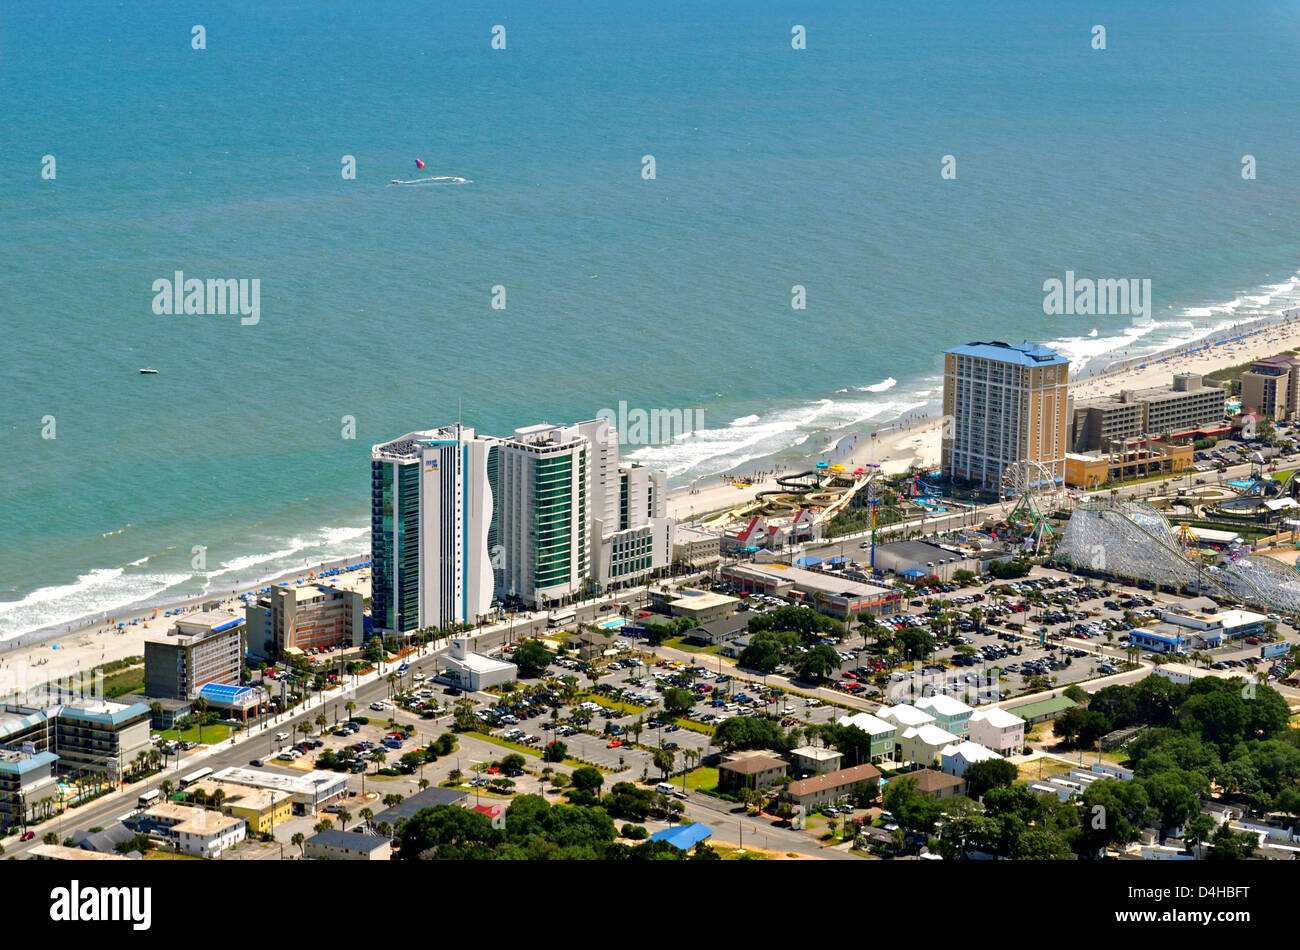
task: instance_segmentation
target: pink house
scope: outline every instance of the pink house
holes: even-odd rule
[[[1025,720],[998,707],[976,708],[968,720],[969,737],[971,741],[1004,755],[1022,754],[1024,747]]]

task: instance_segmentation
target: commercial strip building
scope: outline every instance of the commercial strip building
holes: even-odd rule
[[[1171,387],[1155,387],[1137,390],[1125,390],[1116,396],[1103,397],[1074,403],[1071,450],[1078,453],[1111,448],[1114,444],[1145,435],[1174,436],[1215,423],[1222,423],[1226,414],[1226,391],[1220,387],[1205,384],[1203,376],[1193,373],[1175,374]]]
[[[245,651],[245,618],[221,611],[204,611],[176,621],[171,629],[161,636],[146,638],[144,645],[145,673],[145,694],[150,697],[191,700],[197,697],[202,687],[210,683],[236,686],[240,684]]]
[[[730,617],[736,610],[740,602],[738,598],[718,593],[686,588],[669,595],[659,591],[651,591],[652,603],[661,609],[667,609],[674,617],[685,617],[693,620],[698,624],[704,624]]]
[[[793,597],[822,612],[842,619],[865,612],[878,616],[896,615],[901,612],[904,597],[900,591],[782,564],[749,562],[729,565],[721,569],[720,577],[741,590],[781,597]]]
[[[28,853],[30,860],[61,861],[101,861],[110,860],[114,861],[131,860],[126,855],[114,853],[102,853],[77,847],[73,847],[57,844],[43,844],[32,847]]]
[[[207,778],[186,789],[190,793],[202,791],[211,802],[213,796],[219,789],[223,797],[218,807],[222,812],[245,821],[250,832],[261,833],[273,833],[274,829],[293,817],[293,796],[286,791],[223,782]]]
[[[1186,684],[1202,678],[1243,679],[1252,682],[1258,682],[1258,677],[1248,670],[1236,669],[1215,670],[1208,668],[1203,668],[1181,663],[1172,662],[1161,664],[1154,669],[1153,675],[1159,675],[1175,683]]]
[[[344,797],[347,790],[347,774],[316,770],[292,775],[258,769],[230,767],[217,772],[209,778],[214,782],[241,785],[253,788],[268,789],[287,794],[291,797],[295,814],[313,814],[323,807]]]
[[[465,806],[468,800],[467,794],[463,790],[431,786],[405,798],[400,802],[377,814],[372,820],[372,824],[377,827],[380,822],[385,822],[396,831],[399,822],[409,819],[422,810],[442,805],[453,806]]]
[[[589,593],[593,584],[608,588],[635,584],[671,563],[674,521],[666,517],[666,476],[639,465],[619,466],[617,433],[604,418],[567,426],[541,424],[518,429],[508,438],[487,437],[458,424],[412,433],[372,448],[371,469],[372,617],[376,631],[404,634],[421,628],[476,622],[500,604],[519,603],[536,608],[552,607]]]
[[[275,586],[245,607],[247,646],[249,653],[265,659],[280,659],[290,650],[310,651],[361,647],[364,636],[364,598],[361,592],[334,588],[321,583]]]
[[[1029,702],[1006,708],[1007,711],[1023,719],[1026,724],[1033,725],[1056,718],[1068,709],[1075,708],[1078,704],[1073,700],[1063,695],[1056,696]]]
[[[1166,624],[1181,628],[1187,634],[1198,637],[1207,645],[1213,644],[1216,639],[1222,642],[1263,635],[1269,618],[1265,615],[1242,609],[1216,610],[1210,611],[1185,602],[1176,604],[1161,612],[1162,621]]]
[[[780,797],[792,804],[803,806],[806,811],[831,803],[852,794],[855,788],[870,783],[879,781],[882,773],[872,765],[864,764],[855,767],[835,770],[790,783],[781,790]]]
[[[449,648],[439,661],[440,667],[435,679],[472,691],[477,691],[515,681],[518,676],[518,669],[515,664],[490,658],[470,651],[466,639],[458,638],[450,641]]]
[[[391,860],[392,854],[391,840],[382,836],[366,834],[356,831],[343,831],[331,829],[317,833],[304,841],[304,854],[307,859],[381,861]]]
[[[1041,344],[1024,343],[1017,345],[995,342],[976,342],[952,348],[945,353],[943,412],[952,422],[942,437],[942,473],[950,479],[972,482],[989,491],[999,491],[1006,467],[1023,460],[1040,462],[1056,485],[1063,483],[1069,426],[1068,381],[1069,361]]]
[[[1116,445],[1112,450],[1089,453],[1066,453],[1066,485],[1092,489],[1111,481],[1134,478],[1157,473],[1175,473],[1191,469],[1194,464],[1194,450],[1191,444],[1176,445],[1155,440],[1140,439]]]
[[[684,525],[678,525],[675,530],[673,552],[674,563],[697,568],[708,567],[719,562],[721,558],[721,540],[719,535]]]
[[[916,577],[935,575],[942,581],[949,582],[956,571],[963,570],[979,573],[985,568],[983,560],[970,554],[950,550],[941,546],[922,541],[906,540],[878,544],[875,550],[875,564],[877,568],[895,574]]]

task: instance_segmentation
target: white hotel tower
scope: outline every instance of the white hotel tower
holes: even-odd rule
[[[395,632],[473,622],[507,599],[540,608],[562,603],[607,587],[634,583],[671,562],[674,522],[666,516],[665,475],[636,465],[619,467],[617,433],[606,420],[598,419],[569,426],[539,425],[521,428],[502,440],[456,425],[410,434],[372,449],[372,498],[373,622],[376,630]]]

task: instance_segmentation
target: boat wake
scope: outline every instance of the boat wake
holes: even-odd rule
[[[390,183],[394,185],[438,185],[461,184],[472,183],[472,180],[460,177],[452,176],[433,176],[429,177],[411,180],[392,179]]]

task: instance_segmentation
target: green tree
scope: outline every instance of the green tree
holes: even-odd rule
[[[905,659],[912,660],[924,660],[934,648],[934,638],[931,633],[919,627],[910,626],[904,628],[896,634],[895,639]]]
[[[1252,857],[1257,843],[1256,836],[1250,833],[1234,833],[1225,821],[1214,833],[1211,839],[1213,848],[1206,860],[1221,861],[1245,860]]]
[[[550,762],[559,762],[563,761],[567,754],[567,746],[562,742],[558,740],[553,740],[543,748],[543,761]]]
[[[669,688],[663,692],[663,704],[666,712],[675,716],[682,715],[690,711],[694,705],[695,700],[691,692],[681,688]]]
[[[991,759],[970,764],[967,768],[963,776],[967,784],[967,794],[973,799],[978,799],[991,789],[1013,785],[1019,774],[1018,767],[1005,759]]]
[[[291,844],[300,848],[301,856],[305,857],[305,844],[306,836],[301,832],[295,832],[291,838]]]
[[[841,659],[835,649],[827,645],[814,646],[795,660],[794,667],[800,679],[812,682],[817,682],[827,678],[840,667]]]
[[[512,655],[513,662],[518,666],[520,673],[526,676],[539,676],[543,674],[553,659],[553,656],[540,641],[531,639],[524,641],[516,646]]]
[[[571,783],[575,789],[590,792],[594,795],[598,796],[604,780],[603,775],[598,769],[588,766],[584,766],[574,770],[571,776]]]
[[[653,763],[656,768],[660,770],[665,780],[673,770],[675,765],[675,754],[674,750],[663,748],[655,750],[653,757]]]

